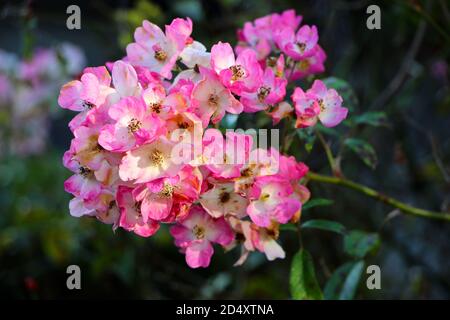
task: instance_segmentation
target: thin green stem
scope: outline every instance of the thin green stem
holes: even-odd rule
[[[308,180],[344,186],[357,191],[375,199],[391,206],[397,208],[406,214],[425,218],[441,220],[450,221],[450,214],[448,213],[431,211],[411,206],[405,203],[383,194],[371,188],[366,186],[344,178],[330,176],[309,172],[307,175]]]
[[[335,160],[330,147],[321,133],[317,130],[315,130],[317,136],[324,149],[333,175],[335,174],[336,164]]]

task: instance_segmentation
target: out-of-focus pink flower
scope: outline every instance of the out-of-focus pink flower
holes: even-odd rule
[[[326,59],[326,55],[323,49],[318,45],[316,45],[313,55],[309,57],[296,62],[293,72],[289,72],[287,76],[290,80],[294,81],[295,80],[304,78],[310,75],[319,74],[325,71],[324,63]]]
[[[56,79],[61,76],[62,71],[62,67],[58,60],[57,54],[55,50],[39,48],[34,53],[31,59],[26,61],[22,61],[19,65],[19,78],[37,84],[40,80],[45,78],[52,79]]]
[[[0,74],[0,105],[6,105],[11,99],[13,95],[13,89],[9,80],[5,75]]]
[[[66,68],[68,73],[72,75],[75,75],[82,71],[86,63],[86,58],[82,50],[77,46],[67,42],[61,44],[60,49],[61,55],[64,59]]]
[[[279,48],[287,55],[296,61],[310,57],[314,54],[314,50],[317,44],[318,40],[318,34],[316,26],[312,26],[304,25],[296,33],[290,28],[284,28],[278,31],[275,37],[275,40]]]
[[[236,48],[237,54],[249,47],[256,51],[258,60],[262,60],[266,58],[275,47],[275,41],[274,36],[277,32],[279,30],[286,28],[290,29],[294,31],[297,29],[302,19],[302,16],[297,16],[294,10],[286,10],[280,14],[276,13],[259,18],[253,22],[246,22],[242,30],[238,30],[238,34],[239,42]]]

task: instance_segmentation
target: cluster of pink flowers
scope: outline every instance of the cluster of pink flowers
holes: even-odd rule
[[[224,135],[212,125],[218,124],[226,113],[236,114],[263,111],[277,123],[283,118],[297,114],[299,127],[311,126],[319,119],[324,125],[335,126],[346,116],[346,109],[341,107],[341,99],[334,90],[328,90],[319,79],[306,93],[297,87],[292,97],[296,109],[285,101],[288,81],[323,70],[324,53],[317,43],[318,38],[316,27],[303,26],[298,29],[301,18],[290,10],[280,14],[274,14],[246,24],[240,35],[241,41],[235,51],[230,44],[219,42],[208,52],[205,46],[191,37],[192,23],[190,19],[176,19],[163,30],[146,20],[135,32],[135,42],[128,45],[126,57],[105,66],[86,68],[80,78],[63,85],[58,101],[61,107],[79,112],[69,124],[74,136],[70,148],[64,155],[63,164],[75,173],[65,183],[65,189],[74,196],[69,205],[72,216],[94,216],[101,221],[145,237],[153,236],[162,224],[171,224],[170,232],[191,268],[208,267],[213,253],[213,244],[217,244],[228,250],[240,245],[243,254],[236,264],[242,264],[252,250],[263,252],[269,260],[284,258],[284,251],[278,243],[279,225],[298,221],[303,203],[309,199],[310,193],[302,182],[309,168],[291,156],[282,155],[275,148],[259,149],[251,135],[230,131]],[[293,76],[287,73],[284,53],[288,56]]]
[[[285,67],[286,68],[287,78],[291,80],[301,79],[309,75],[321,73],[325,70],[324,63],[326,59],[326,55],[324,51],[318,43],[319,36],[316,26],[300,25],[302,21],[302,16],[298,16],[294,10],[287,10],[280,14],[273,14],[256,19],[254,22],[246,22],[242,30],[238,30],[238,36],[239,42],[236,48],[236,52],[241,52],[247,48],[251,48],[255,51],[259,61],[264,62],[267,58],[267,64],[273,65],[276,69],[277,74],[282,74]],[[276,53],[276,59],[272,54]]]
[[[83,70],[85,66],[85,58],[83,52],[77,47],[69,43],[65,43],[56,48],[41,48],[36,50],[30,59],[21,60],[16,55],[0,50],[0,119],[4,119],[7,123],[1,123],[0,130],[0,149],[3,151],[0,156],[4,155],[3,152],[12,154],[25,155],[42,153],[45,148],[48,138],[49,114],[57,110],[52,102],[60,87],[63,83]]]

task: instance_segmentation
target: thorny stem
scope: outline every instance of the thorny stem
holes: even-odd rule
[[[439,220],[450,221],[450,213],[439,212],[426,210],[411,206],[405,203],[383,194],[371,188],[353,181],[344,178],[336,177],[329,176],[311,172],[306,175],[309,180],[314,181],[344,186],[364,194],[377,200],[392,206],[400,210],[404,213],[410,215],[419,217]]]

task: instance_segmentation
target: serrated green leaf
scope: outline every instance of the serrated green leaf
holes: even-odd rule
[[[323,299],[323,295],[321,291],[320,287],[317,281],[314,268],[313,261],[309,253],[305,250],[301,249],[293,258],[291,266],[290,277],[290,286],[292,298],[298,300],[318,300]]]
[[[373,147],[367,142],[361,139],[353,138],[349,138],[344,141],[345,145],[356,154],[358,155],[365,164],[373,169],[376,167],[377,161],[377,156],[375,151]]]
[[[367,233],[363,231],[355,230],[348,233],[344,238],[344,248],[345,252],[354,257],[359,258],[363,258],[369,253],[376,250],[379,247],[380,241],[379,235],[376,233]]]
[[[346,232],[346,228],[341,224],[337,222],[329,220],[319,219],[315,219],[313,220],[309,220],[305,222],[301,225],[301,228],[305,229],[306,228],[311,228],[324,230],[334,232],[341,234],[345,234]]]
[[[335,202],[334,201],[330,199],[320,198],[314,198],[305,203],[302,207],[302,211],[304,211],[314,207],[321,206],[326,206],[331,205]]]
[[[361,275],[363,271],[364,265],[364,261],[358,261],[353,265],[346,278],[341,292],[339,296],[339,300],[350,300],[354,298],[357,289],[360,281]]]

